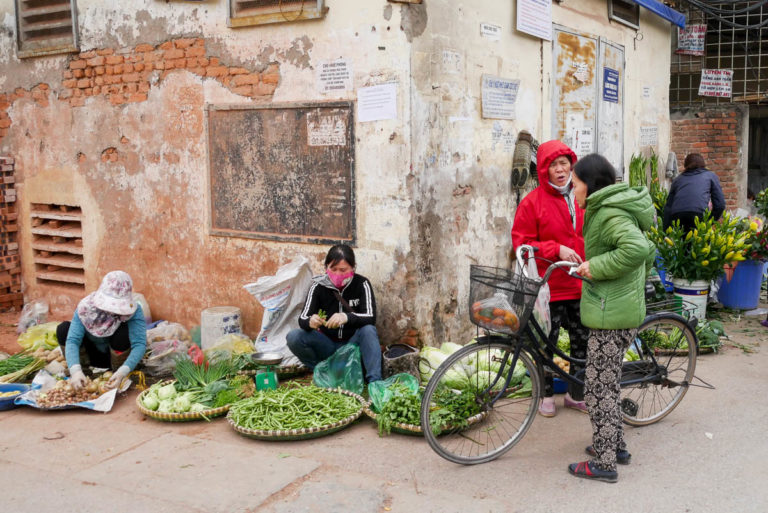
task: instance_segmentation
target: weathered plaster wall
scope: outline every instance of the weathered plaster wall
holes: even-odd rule
[[[467,308],[470,263],[503,267],[509,266],[510,233],[517,198],[510,190],[510,170],[515,139],[520,130],[529,130],[540,142],[550,139],[551,121],[552,44],[514,30],[515,2],[457,2],[446,0],[430,0],[419,6],[402,7],[409,17],[428,20],[423,34],[413,39],[412,126],[426,129],[413,135],[413,159],[411,225],[412,252],[403,259],[409,274],[407,296],[415,317],[421,321],[422,338],[435,345],[446,340],[461,342],[471,339],[475,331],[468,321]],[[625,47],[626,71],[624,89],[624,153],[627,163],[632,152],[639,152],[639,128],[644,125],[659,126],[659,154],[666,155],[669,135],[667,103],[669,24],[644,11],[641,20],[642,41],[635,42],[635,30],[616,24],[607,25],[607,8],[604,0],[587,0],[553,5],[553,22],[590,36],[600,36]],[[515,121],[481,118],[481,76],[485,74],[520,80]],[[480,37],[480,22],[489,22],[503,27],[499,42]],[[642,86],[651,87],[652,98],[642,99]],[[648,69],[659,69],[657,74],[649,74]]]
[[[22,218],[28,218],[30,203],[44,202],[82,205],[87,292],[96,287],[103,273],[118,267],[127,270],[150,302],[153,316],[195,325],[203,308],[231,303],[244,309],[246,332],[255,336],[260,324],[261,308],[240,286],[275,271],[301,253],[309,256],[317,273],[327,247],[209,236],[204,114],[206,103],[299,102],[356,98],[354,90],[337,97],[319,94],[314,74],[318,62],[343,57],[352,60],[356,87],[398,81],[398,120],[358,125],[355,174],[357,205],[358,270],[380,285],[376,292],[382,313],[382,339],[397,338],[415,321],[401,318],[400,294],[405,276],[390,255],[409,252],[408,223],[402,213],[410,204],[404,178],[408,171],[408,65],[406,37],[386,2],[361,9],[355,1],[335,1],[325,20],[231,30],[226,27],[226,3],[109,2],[78,2],[82,54],[17,60],[13,38],[13,3],[0,1],[2,74],[0,78],[0,152],[17,156]],[[25,291],[28,298],[46,296],[56,314],[69,314],[83,293],[35,283],[29,228],[22,227]]]
[[[23,220],[34,202],[73,203],[83,206],[88,291],[96,287],[102,274],[117,267],[129,271],[151,304],[153,315],[195,325],[204,307],[234,303],[244,309],[248,334],[258,331],[261,308],[240,286],[270,273],[299,254],[310,255],[316,272],[328,247],[209,236],[204,111],[208,103],[297,102],[340,99],[355,100],[357,87],[397,82],[397,119],[356,124],[355,184],[358,270],[373,280],[381,313],[379,328],[385,342],[418,332],[423,342],[466,341],[474,331],[466,316],[469,263],[508,266],[509,234],[517,197],[510,192],[509,173],[516,134],[524,128],[542,142],[550,137],[551,44],[514,31],[514,2],[503,0],[480,2],[426,0],[421,4],[392,4],[383,0],[331,0],[325,20],[237,29],[226,28],[226,2],[78,1],[82,54],[18,60],[13,49],[13,1],[0,0],[0,151],[16,157]],[[635,45],[634,30],[606,23],[604,0],[586,0],[553,6],[553,22],[625,45],[625,158],[638,149],[635,143],[641,123],[659,124],[659,153],[665,155],[668,144],[667,103],[669,25],[644,12],[641,22],[644,38]],[[480,88],[482,74],[521,79],[516,121],[481,119]],[[60,312],[70,312],[82,294],[38,285],[34,279],[29,230],[22,227],[25,288],[28,298],[46,296]],[[332,96],[318,93],[315,73],[320,60],[351,59],[356,89]],[[480,21],[503,26],[499,42],[480,37]],[[642,86],[651,86],[653,98],[641,100]]]

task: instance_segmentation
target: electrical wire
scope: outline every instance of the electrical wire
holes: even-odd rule
[[[742,14],[768,5],[768,0],[760,0],[756,2],[746,2],[735,0],[730,1],[718,0],[707,2],[707,0],[681,0],[695,7],[710,17],[720,22],[725,25],[738,29],[760,29],[764,27],[768,27],[768,16],[764,16],[760,22],[752,25],[747,25],[730,20],[721,15],[733,15]],[[715,7],[715,4],[719,5],[728,4],[734,5],[743,3],[752,4],[742,9],[723,9],[719,7]]]

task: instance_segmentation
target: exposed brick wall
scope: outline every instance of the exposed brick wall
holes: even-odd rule
[[[42,106],[46,106],[51,93],[61,101],[68,101],[72,107],[82,107],[89,96],[104,96],[114,105],[145,101],[151,88],[159,83],[175,70],[183,69],[200,76],[216,80],[236,94],[256,100],[270,100],[280,80],[279,63],[271,63],[259,69],[250,69],[225,65],[220,57],[207,55],[204,39],[185,38],[170,40],[156,46],[141,44],[133,48],[112,49],[108,48],[92,50],[71,56],[67,69],[62,70],[61,90],[52,91],[47,84],[39,84],[28,90],[19,88],[12,92],[0,92],[0,140],[7,135],[11,122],[7,111],[16,99],[31,98]]]
[[[2,225],[0,229],[0,311],[6,311],[12,308],[20,308],[23,304],[23,296],[21,292],[21,265],[19,255],[17,217],[14,166],[14,159],[7,157],[0,157],[0,221]]]
[[[708,168],[718,175],[725,197],[728,211],[740,206],[746,196],[746,170],[744,164],[746,144],[744,129],[748,119],[741,107],[727,105],[695,109],[687,109],[672,112],[670,122],[671,151],[674,151],[678,159],[678,167],[682,172],[685,156],[690,153],[700,153],[705,159]]]

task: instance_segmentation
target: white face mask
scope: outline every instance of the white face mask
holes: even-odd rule
[[[565,194],[569,192],[571,188],[572,178],[570,174],[567,181],[563,186],[558,186],[553,184],[549,181],[549,185],[558,192],[562,194]]]

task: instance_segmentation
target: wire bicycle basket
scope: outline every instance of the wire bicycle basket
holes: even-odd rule
[[[514,335],[520,332],[526,325],[533,310],[541,283],[537,280],[526,277],[521,273],[514,273],[509,269],[485,266],[471,265],[470,271],[469,313],[471,322],[481,328],[491,331]]]

